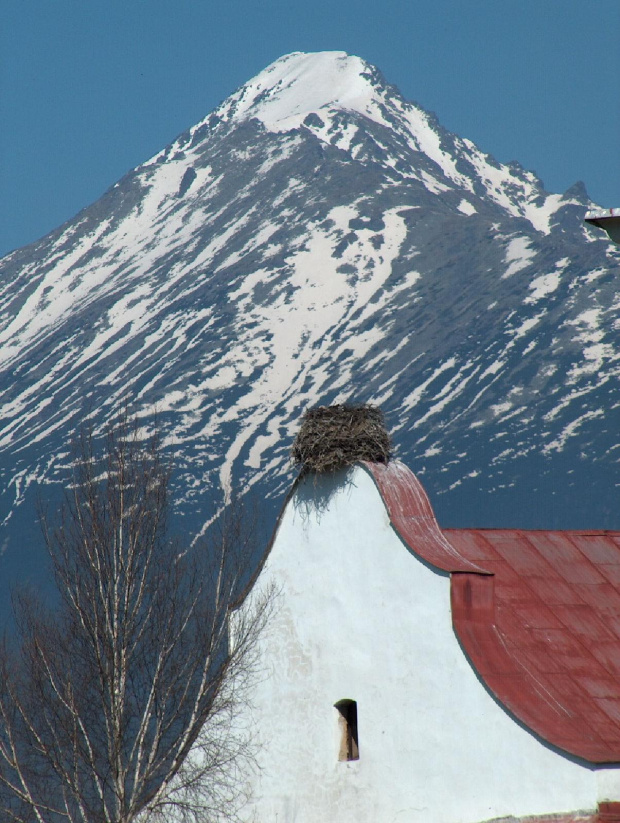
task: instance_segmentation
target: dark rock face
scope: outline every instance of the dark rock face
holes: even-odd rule
[[[421,476],[443,525],[585,528],[620,528],[617,473],[619,417],[618,268],[620,253],[581,222],[590,202],[581,184],[561,196],[545,192],[536,177],[516,164],[502,166],[469,142],[445,131],[434,117],[406,101],[365,62],[339,53],[282,57],[154,159],[132,171],[93,205],[47,237],[0,260],[0,580],[44,578],[34,513],[36,491],[54,501],[70,460],[70,437],[87,415],[97,432],[115,408],[128,397],[148,422],[154,409],[175,456],[178,522],[189,532],[206,522],[219,483],[250,484],[265,498],[269,520],[293,477],[288,455],[301,414],[309,406],[349,402],[381,405],[398,455]]]

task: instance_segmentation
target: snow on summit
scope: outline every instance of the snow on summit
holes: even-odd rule
[[[361,58],[337,51],[330,52],[308,53],[296,52],[279,58],[225,102],[218,112],[220,116],[233,115],[236,120],[257,118],[271,131],[286,131],[300,126],[309,114],[321,114],[322,110],[333,108],[357,112],[381,123],[385,122],[381,115],[376,88],[371,79],[371,67]]]

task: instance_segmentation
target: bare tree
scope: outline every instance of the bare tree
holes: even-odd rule
[[[234,632],[229,632],[229,609],[240,601],[252,549],[251,529],[236,507],[228,508],[203,545],[182,550],[168,535],[169,469],[162,460],[157,437],[142,441],[135,424],[125,415],[108,433],[104,457],[96,457],[92,436],[82,434],[72,479],[58,523],[43,528],[60,597],[58,608],[48,609],[23,594],[16,601],[19,643],[5,641],[0,656],[0,819],[20,823],[127,823],[156,820],[207,821],[233,819],[245,792],[244,770],[252,756],[251,738],[238,720],[257,661],[257,641],[272,608],[273,594],[247,600],[235,613]]]

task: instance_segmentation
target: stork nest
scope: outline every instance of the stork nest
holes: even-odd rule
[[[385,427],[383,414],[379,408],[371,405],[332,405],[312,408],[306,411],[292,449],[292,460],[306,471],[325,472],[332,472],[360,461],[387,463],[390,458],[390,439]]]

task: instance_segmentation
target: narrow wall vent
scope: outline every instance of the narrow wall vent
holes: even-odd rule
[[[335,706],[339,714],[338,719],[340,731],[339,761],[353,761],[359,759],[358,721],[357,712],[357,705],[356,701],[349,699],[344,699],[337,702]]]

